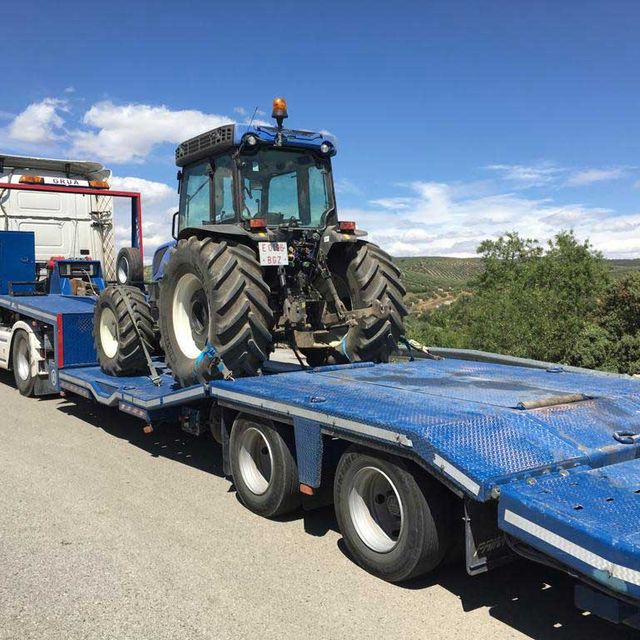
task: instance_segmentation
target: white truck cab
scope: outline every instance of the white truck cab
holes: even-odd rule
[[[35,233],[35,261],[42,269],[52,257],[84,259],[88,257],[102,262],[105,277],[112,280],[115,276],[115,254],[113,212],[113,200],[108,191],[111,172],[100,163],[5,155],[0,154],[0,231],[31,231]],[[52,190],[36,191],[2,189],[3,183],[20,183],[56,187]],[[81,192],[81,188],[104,189],[104,195],[89,195]]]
[[[114,280],[116,269],[113,214],[113,198],[109,190],[110,171],[99,163],[7,155],[0,154],[0,231],[34,232],[36,280],[46,279],[51,258],[63,259],[96,260],[102,263],[103,275],[108,280]],[[18,373],[16,380],[27,385],[30,394],[39,385],[47,392],[44,333],[34,329],[34,323],[26,321],[18,315],[5,312],[0,321],[0,369],[12,369]],[[6,185],[17,185],[21,188],[11,188]]]

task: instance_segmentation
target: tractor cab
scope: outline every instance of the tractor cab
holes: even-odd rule
[[[335,199],[330,158],[337,153],[333,137],[320,133],[283,129],[282,120],[286,115],[286,103],[280,98],[274,102],[274,116],[278,122],[278,127],[255,125],[228,125],[218,128],[182,143],[176,151],[176,161],[181,170],[178,175],[180,194],[177,236],[182,237],[192,234],[187,229],[224,225],[234,225],[249,233],[298,228],[319,230],[336,223]]]

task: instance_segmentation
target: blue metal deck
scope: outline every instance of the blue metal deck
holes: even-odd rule
[[[640,451],[640,444],[622,445],[612,437],[616,430],[640,430],[640,382],[632,379],[599,377],[591,375],[450,360],[424,361],[304,371],[275,376],[211,383],[211,394],[220,399],[315,421],[339,431],[358,433],[411,450],[464,491],[478,500],[488,500],[493,488],[522,477],[581,465],[598,466],[635,457]],[[522,410],[516,407],[522,402],[581,392],[592,399],[541,409]]]
[[[113,379],[92,366],[60,370],[61,386],[151,420],[155,412],[209,397],[244,411],[281,416],[295,425],[300,482],[319,487],[322,432],[375,442],[421,460],[433,472],[476,501],[500,500],[500,528],[616,591],[640,599],[640,459],[640,443],[623,444],[614,438],[615,431],[640,433],[640,381],[622,377],[606,377],[587,373],[546,370],[458,360],[424,361],[375,365],[365,364],[292,371],[233,381],[217,381],[180,390],[167,370],[162,372],[162,384],[156,388],[147,377]],[[580,393],[585,399],[539,408],[523,409],[521,403]]]
[[[634,598],[640,598],[640,460],[632,460],[597,469],[585,470],[519,483],[504,488],[499,505],[499,522],[502,529],[591,578],[605,587]]]
[[[0,306],[21,313],[38,320],[55,325],[58,314],[90,314],[92,318],[95,305],[95,298],[86,296],[65,296],[57,294],[21,296],[0,295]]]

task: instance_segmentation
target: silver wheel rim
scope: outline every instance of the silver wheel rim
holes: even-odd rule
[[[348,507],[350,518],[359,537],[370,549],[379,553],[388,553],[395,548],[401,535],[404,522],[403,513],[403,505],[396,487],[387,474],[378,468],[371,466],[360,469],[355,475],[348,496]]]
[[[193,359],[198,357],[204,347],[209,327],[196,327],[196,320],[198,316],[195,312],[195,307],[198,303],[202,307],[203,301],[207,300],[201,280],[194,273],[187,273],[180,277],[173,294],[172,315],[173,329],[177,345],[186,358]],[[206,309],[200,309],[201,313],[206,313],[206,319],[204,323],[208,325],[208,316],[209,312],[208,305]],[[195,340],[198,335],[200,344]]]
[[[20,340],[17,350],[15,366],[17,374],[20,379],[25,381],[29,379],[30,375],[30,357],[28,340]]]
[[[123,258],[120,261],[118,266],[117,275],[118,282],[121,284],[124,284],[128,282],[129,274],[129,265],[128,260]]]
[[[110,308],[104,307],[100,316],[99,330],[101,346],[104,353],[108,358],[113,358],[117,354],[118,348],[118,332],[116,316]]]
[[[272,477],[273,459],[271,448],[263,434],[257,428],[251,427],[243,432],[239,443],[238,464],[240,474],[244,483],[250,491],[256,495],[262,495],[267,491]]]

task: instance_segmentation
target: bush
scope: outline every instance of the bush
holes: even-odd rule
[[[633,313],[623,320],[612,299],[613,291],[608,269],[602,255],[587,242],[579,242],[571,231],[559,234],[544,247],[535,240],[522,238],[516,233],[509,233],[496,240],[487,240],[481,243],[478,250],[482,257],[484,269],[473,285],[473,295],[460,299],[448,307],[424,314],[409,324],[412,336],[426,344],[477,349],[557,362],[583,361],[596,363],[600,366],[616,366],[603,352],[608,330],[598,334],[593,328],[602,309],[603,300],[611,298],[612,313],[621,324],[628,323]],[[637,290],[640,307],[640,276]],[[589,353],[580,356],[582,347]]]

